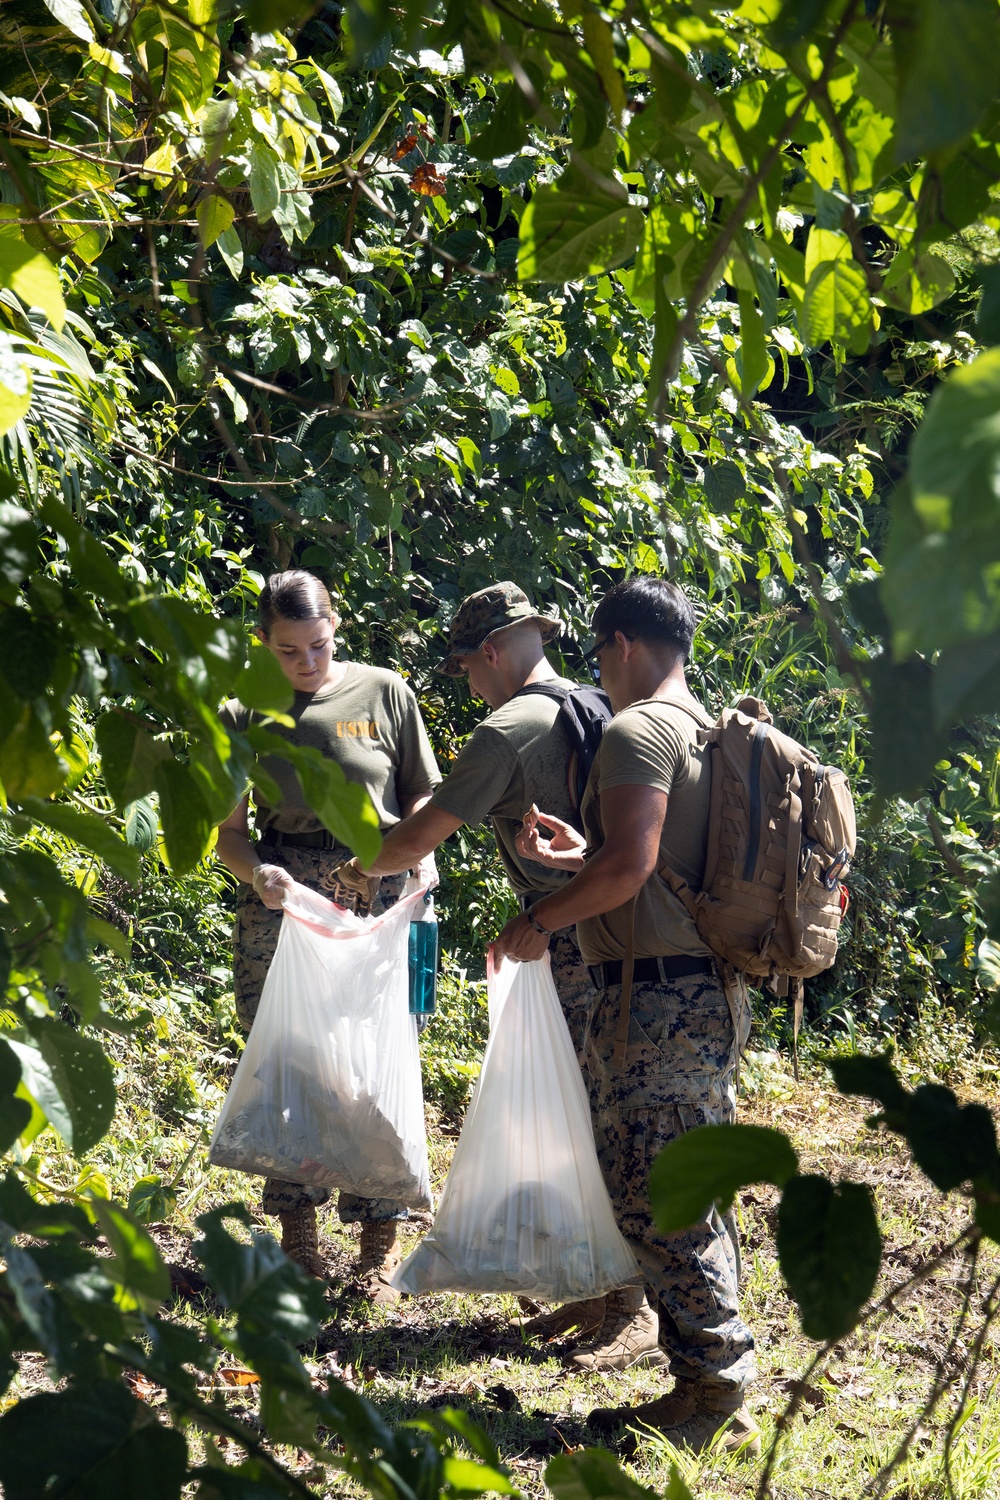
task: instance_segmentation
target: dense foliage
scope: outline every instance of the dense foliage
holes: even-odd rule
[[[400,667],[418,686],[443,764],[475,720],[475,709],[430,670],[455,601],[504,575],[563,612],[565,667],[575,673],[593,595],[627,571],[670,572],[705,600],[693,682],[713,708],[749,689],[854,779],[865,823],[842,959],[812,996],[840,1025],[898,1032],[944,1001],[976,1014],[1000,981],[998,561],[995,418],[1000,389],[996,301],[1000,104],[996,0],[936,0],[619,4],[464,1],[437,8],[257,0],[221,13],[209,0],[13,0],[0,11],[0,419],[5,466],[0,514],[0,959],[8,985],[0,1064],[0,1145],[15,1162],[0,1188],[0,1320],[9,1380],[19,1351],[42,1350],[66,1390],[16,1405],[0,1422],[1,1480],[11,1496],[41,1495],[51,1475],[123,1490],[136,1455],[155,1466],[165,1498],[197,1472],[205,1494],[308,1493],[247,1430],[202,1403],[190,1371],[234,1353],[262,1375],[265,1430],[332,1463],[327,1432],[346,1443],[344,1466],[380,1495],[504,1489],[495,1450],[454,1415],[394,1435],[337,1384],[317,1393],[294,1351],[318,1316],[308,1288],[266,1242],[242,1243],[218,1213],[203,1219],[199,1254],[228,1315],[197,1340],[163,1313],[164,1269],[141,1222],[170,1207],[165,1183],[140,1184],[127,1211],[72,1173],[47,1189],[26,1152],[47,1121],[77,1156],[102,1139],[116,1104],[109,1050],[150,1020],[114,983],[125,963],[206,1003],[224,987],[227,885],[202,862],[269,736],[226,736],[214,714],[226,693],[280,716],[288,689],[246,629],[265,573],[294,560],[337,583],[348,651]],[[447,857],[453,957],[476,966],[506,900],[483,837],[463,833]],[[860,1224],[856,1282],[824,1321],[794,1271],[803,1245],[782,1260],[811,1334],[833,1339],[856,1318],[878,1270],[877,1226],[832,1185],[791,1189]],[[378,844],[367,803],[318,757],[298,752],[297,770],[327,825],[363,852]],[[995,1151],[975,1121],[934,1098],[957,1142],[947,1187],[974,1180],[979,1233],[994,1237]],[[246,1464],[201,1473],[179,1430],[185,1420],[242,1443]],[[117,1378],[126,1365],[165,1385],[176,1430],[162,1427]],[[466,1086],[457,1027],[433,1078],[444,1103],[458,1104]],[[893,1129],[924,1118],[877,1075]],[[584,1459],[552,1486],[599,1481]],[[694,1174],[695,1199],[735,1189]],[[769,1181],[800,1182],[788,1153]]]

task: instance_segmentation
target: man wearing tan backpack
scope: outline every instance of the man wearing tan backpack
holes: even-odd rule
[[[638,1260],[645,1284],[609,1295],[605,1323],[591,1344],[579,1347],[570,1361],[579,1371],[606,1367],[646,1317],[653,1327],[657,1312],[674,1382],[672,1391],[645,1405],[595,1411],[588,1420],[594,1431],[610,1434],[625,1423],[650,1425],[680,1447],[702,1451],[719,1438],[725,1448],[752,1455],[761,1451],[758,1432],[743,1399],[755,1371],[754,1337],[739,1315],[738,1252],[729,1228],[714,1208],[684,1233],[662,1234],[654,1225],[648,1195],[649,1166],[663,1145],[696,1125],[730,1122],[735,1114],[734,1075],[744,1017],[724,988],[720,964],[700,934],[686,903],[659,872],[668,867],[693,891],[701,890],[707,855],[711,775],[704,733],[713,723],[687,688],[684,670],[696,626],[692,604],[674,584],[641,576],[613,588],[595,611],[593,657],[615,712],[597,753],[581,808],[586,838],[555,817],[526,818],[521,853],[576,875],[503,928],[495,947],[514,959],[530,961],[544,954],[552,933],[573,924],[600,997],[593,1013],[586,1056],[598,1154],[620,1226]]]

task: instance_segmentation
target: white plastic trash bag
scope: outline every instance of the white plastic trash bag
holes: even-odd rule
[[[430,1208],[430,1188],[416,1019],[408,1013],[408,940],[411,915],[424,890],[403,899],[382,916],[362,919],[298,884],[286,899],[279,938],[254,1023],[211,1141],[208,1157],[215,1165],[298,1183],[344,1189],[363,1196],[391,1198],[418,1209]]]
[[[504,962],[488,975],[491,1032],[484,1063],[443,1191],[434,1226],[394,1275],[393,1284],[406,1292],[468,1291],[521,1293],[550,1302],[590,1298],[638,1279],[637,1263],[617,1227],[597,1159],[586,1091],[546,957],[533,963]]]

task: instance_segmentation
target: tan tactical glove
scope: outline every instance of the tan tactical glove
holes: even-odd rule
[[[324,886],[328,888],[335,902],[360,916],[368,915],[379,891],[382,877],[366,875],[362,872],[356,858],[335,867],[324,880]]]

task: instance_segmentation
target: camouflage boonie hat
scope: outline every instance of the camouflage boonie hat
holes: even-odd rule
[[[525,593],[512,582],[504,581],[487,587],[467,597],[460,605],[452,621],[449,632],[449,652],[438,664],[436,670],[451,676],[462,676],[462,670],[458,664],[458,657],[471,655],[480,649],[488,637],[496,632],[526,620],[535,620],[540,627],[543,642],[549,641],[562,630],[562,622],[549,616],[541,615],[533,609]]]

